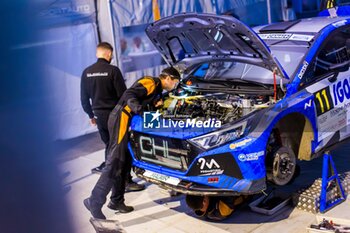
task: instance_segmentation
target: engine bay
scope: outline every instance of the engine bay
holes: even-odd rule
[[[275,102],[273,96],[267,95],[260,95],[256,94],[254,95],[238,94],[216,93],[194,92],[189,92],[183,91],[178,94],[169,94],[169,97],[165,100],[162,114],[164,118],[170,118],[174,120],[182,120],[187,118],[196,119],[205,119],[214,118],[220,120],[223,124],[233,122],[250,113],[260,109],[268,107]]]

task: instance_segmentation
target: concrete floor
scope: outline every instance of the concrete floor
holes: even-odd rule
[[[183,195],[172,197],[167,192],[152,184],[146,183],[147,188],[140,192],[126,193],[126,204],[134,206],[135,211],[127,214],[116,213],[104,206],[103,211],[108,219],[118,220],[122,227],[126,232],[145,233],[152,232],[181,233],[179,232],[197,233],[216,232],[214,233],[229,232],[255,232],[253,233],[282,232],[307,232],[306,228],[312,223],[316,223],[316,215],[309,213],[287,206],[282,209],[273,216],[267,216],[252,212],[247,206],[238,210],[229,218],[222,222],[212,222],[200,219],[194,216],[190,209],[186,206]],[[73,225],[76,233],[94,233],[95,231],[89,221],[90,214],[83,205],[83,199],[89,196],[92,188],[98,179],[98,175],[90,173],[90,169],[98,165],[103,161],[104,153],[98,141],[97,145],[89,145],[93,148],[100,148],[95,152],[71,157],[67,156],[61,163],[61,170],[65,175],[64,184],[67,191],[66,196],[67,201],[70,208],[71,219],[74,219]],[[315,161],[301,164],[301,175],[289,186],[283,188],[286,190],[294,190],[301,186],[311,182],[316,178],[321,176],[322,162],[322,158]],[[334,152],[334,159],[339,172],[350,171],[350,157],[346,152],[350,151],[350,145],[345,145]],[[350,219],[350,197],[345,202],[329,211],[324,215],[341,218]],[[77,153],[77,149],[72,148],[69,153]],[[136,181],[144,183],[137,178]]]

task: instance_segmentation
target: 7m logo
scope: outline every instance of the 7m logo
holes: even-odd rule
[[[198,162],[202,165],[200,165],[200,169],[202,170],[206,167],[205,166],[209,169],[215,168],[213,169],[219,168],[220,168],[220,167],[217,162],[213,159],[210,160],[210,162],[207,162],[206,159],[202,158],[200,158],[199,160],[198,158]]]

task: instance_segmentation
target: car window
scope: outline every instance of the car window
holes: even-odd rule
[[[323,77],[327,77],[327,74],[331,74],[330,68],[331,66],[342,63],[349,60],[350,44],[350,29],[348,26],[347,28],[339,29],[333,33],[328,37],[329,39],[325,41],[320,50],[316,55],[312,62],[309,64],[307,69],[304,75],[301,80],[300,87],[308,86],[308,85],[312,84],[318,80]]]

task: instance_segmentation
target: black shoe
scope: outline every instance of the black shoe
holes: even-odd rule
[[[106,219],[105,215],[102,213],[101,209],[97,210],[92,210],[90,202],[90,198],[88,198],[83,201],[84,205],[90,212],[93,217],[97,219]]]
[[[145,185],[143,184],[138,184],[132,181],[132,182],[126,184],[125,192],[138,191],[144,190],[145,189]]]
[[[107,206],[109,208],[113,210],[119,211],[121,213],[128,213],[133,211],[135,209],[131,206],[126,206],[124,202],[120,203],[115,203],[112,201],[111,200]]]
[[[100,174],[105,166],[105,162],[104,162],[99,165],[99,166],[92,169],[91,170],[92,173],[96,173]]]

